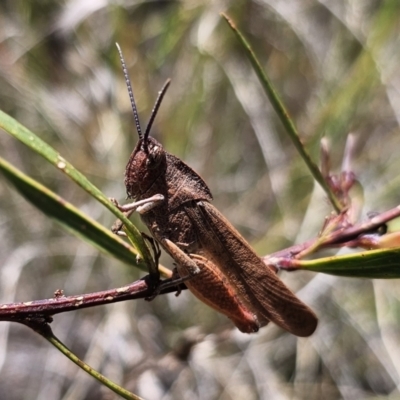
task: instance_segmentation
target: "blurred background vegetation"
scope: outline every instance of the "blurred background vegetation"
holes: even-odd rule
[[[114,42],[119,42],[126,58],[143,126],[147,120],[157,93],[167,76],[173,80],[153,128],[153,135],[202,175],[214,194],[215,204],[255,247],[261,256],[315,236],[331,208],[286,137],[234,35],[218,14],[224,10],[246,35],[290,111],[312,156],[318,161],[320,140],[325,136],[331,143],[333,168],[338,172],[348,132],[356,134],[353,169],[364,188],[363,219],[369,211],[382,211],[398,204],[400,77],[400,17],[398,1],[359,0],[159,1],[102,0],[28,1],[0,1],[0,107],[49,143],[111,197],[124,198],[123,172],[136,137],[128,96]],[[61,340],[96,369],[147,399],[311,399],[400,398],[400,284],[396,281],[345,279],[304,272],[280,275],[318,314],[320,322],[317,332],[309,339],[298,339],[271,325],[254,335],[240,334],[224,316],[218,315],[188,293],[160,297],[151,302],[128,302],[57,316],[52,328]],[[69,295],[116,287],[139,278],[139,273],[104,255],[61,230],[0,179],[0,303],[48,298],[59,288]],[[0,324],[0,398],[9,400],[30,399],[112,399],[112,395],[24,326]],[[113,223],[112,215],[59,172],[5,133],[0,131],[0,155],[107,226]],[[164,257],[161,261],[172,268],[171,259]]]

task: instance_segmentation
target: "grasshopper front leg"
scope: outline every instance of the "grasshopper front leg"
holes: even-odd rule
[[[120,205],[116,199],[110,199],[116,207],[122,211],[128,219],[133,212],[138,211],[141,215],[149,211],[164,201],[164,195],[158,194],[146,199],[124,205]],[[157,265],[161,254],[158,244],[150,237],[142,233],[142,235],[150,244],[153,250],[155,264]],[[122,220],[117,219],[111,228],[112,232],[120,236],[126,236],[126,233],[122,230],[123,224]],[[153,287],[158,284],[160,278],[158,269],[152,273],[150,269],[150,278],[152,278],[153,283]]]
[[[128,219],[132,214],[132,213],[136,211],[140,214],[144,214],[160,204],[160,203],[164,201],[164,196],[160,194],[157,194],[152,197],[127,204],[123,205],[119,204],[117,200],[113,198],[110,199],[113,204],[120,210],[124,212],[125,215]],[[123,224],[121,220],[117,219],[111,228],[112,232],[122,236],[127,236],[122,230]]]

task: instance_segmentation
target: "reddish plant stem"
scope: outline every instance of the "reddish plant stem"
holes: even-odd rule
[[[51,316],[60,313],[107,304],[128,300],[153,297],[158,294],[155,290],[150,287],[147,277],[123,287],[81,295],[67,296],[56,294],[54,298],[24,302],[5,304],[0,307],[0,321],[12,321],[24,323],[24,321],[35,320],[42,318],[44,322],[51,322]],[[173,286],[174,280],[166,280],[172,285],[168,288],[161,290],[159,294],[163,294],[184,289],[177,279],[177,285]],[[61,293],[57,289],[56,293]]]
[[[352,247],[356,247],[358,237],[365,235],[378,230],[379,227],[392,220],[400,216],[400,205],[375,216],[367,221],[344,228],[339,229],[326,236],[325,240],[320,244],[319,248],[336,247],[340,247],[351,241],[352,243]],[[313,238],[303,243],[295,245],[263,257],[262,258],[266,263],[271,257],[284,258],[294,258],[300,253],[314,244],[319,238]]]

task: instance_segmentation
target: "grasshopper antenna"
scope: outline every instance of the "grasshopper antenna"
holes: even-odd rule
[[[164,84],[161,90],[159,91],[158,96],[152,111],[144,136],[144,140],[147,140],[148,137],[152,126],[164,96],[171,82],[171,78],[168,78]]]
[[[132,86],[129,77],[122,51],[118,43],[116,43],[117,48],[119,53],[120,59],[122,66],[125,79],[129,95],[133,113],[135,121],[135,123],[138,135],[140,140],[143,139],[143,135],[141,129],[139,118],[136,105],[133,94]]]

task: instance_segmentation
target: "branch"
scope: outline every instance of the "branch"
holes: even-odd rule
[[[182,283],[181,279],[172,278],[161,281],[160,286],[155,287],[147,276],[142,279],[125,286],[113,289],[86,294],[70,296],[64,296],[62,290],[56,290],[53,298],[48,299],[24,302],[5,304],[0,306],[0,321],[10,321],[23,323],[29,325],[33,319],[43,319],[44,322],[48,323],[52,321],[51,316],[57,314],[101,305],[142,298],[151,300],[159,294],[164,294],[176,291],[177,293],[186,288]]]

